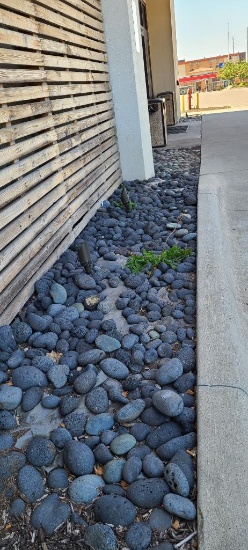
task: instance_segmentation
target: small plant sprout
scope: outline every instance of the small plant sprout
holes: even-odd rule
[[[174,246],[164,251],[160,254],[155,254],[150,251],[144,250],[141,255],[131,255],[126,264],[126,268],[127,267],[134,273],[138,273],[144,269],[150,264],[151,266],[151,270],[153,270],[162,262],[166,263],[170,267],[175,270],[179,263],[192,254],[192,249],[182,249],[178,246]]]
[[[122,209],[126,210],[126,208],[122,202],[115,201],[114,204],[114,206],[118,207]],[[128,211],[134,210],[136,206],[136,203],[132,201],[131,202],[130,200],[129,205]]]

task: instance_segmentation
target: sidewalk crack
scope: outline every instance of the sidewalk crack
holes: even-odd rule
[[[236,389],[241,391],[247,396],[248,396],[248,392],[242,388],[238,386],[233,385],[217,384],[198,384],[198,387],[204,387],[213,388],[217,387],[218,388],[223,388]]]

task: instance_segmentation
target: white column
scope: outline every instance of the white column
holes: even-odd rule
[[[119,148],[122,173],[124,180],[147,179],[154,176],[154,169],[150,130],[143,57],[141,40],[138,4],[137,0],[102,0],[102,5],[111,83]]]

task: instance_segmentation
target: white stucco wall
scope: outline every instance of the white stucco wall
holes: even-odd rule
[[[146,88],[140,30],[138,4],[137,0],[102,0],[102,5],[111,83],[119,148],[122,173],[124,180],[147,179],[154,176],[154,168],[151,141]],[[133,1],[138,21],[134,22],[133,10]]]

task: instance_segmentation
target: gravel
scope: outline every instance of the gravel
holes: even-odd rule
[[[163,532],[167,530],[171,525],[172,519],[171,515],[167,513],[163,510],[160,508],[155,508],[152,512],[149,519],[149,524],[152,529],[153,530]]]
[[[71,513],[70,506],[66,503],[61,501],[56,493],[53,493],[45,498],[37,507],[32,513],[30,520],[31,525],[34,529],[38,529],[42,527],[47,535],[51,535],[60,525],[69,519]]]
[[[145,403],[142,399],[138,399],[136,400],[131,402],[120,409],[117,412],[115,416],[118,423],[122,425],[125,424],[129,423],[138,418],[143,411],[145,407]]]
[[[86,544],[93,550],[115,550],[117,547],[116,538],[111,527],[107,525],[100,524],[96,524],[87,528],[85,533],[85,537],[84,539]]]
[[[16,409],[20,403],[22,399],[22,391],[19,387],[11,386],[10,386],[6,384],[2,384],[0,387],[0,407],[3,409],[11,411],[12,410]]]
[[[188,499],[181,496],[175,494],[169,493],[164,497],[163,501],[163,505],[166,511],[179,517],[186,520],[194,520],[196,516],[196,510],[194,504]]]
[[[41,370],[33,366],[22,366],[18,368],[13,371],[12,376],[13,385],[19,387],[24,391],[32,387],[47,387],[48,383],[46,376]]]
[[[182,412],[183,408],[183,400],[178,394],[173,391],[169,390],[163,390],[156,392],[153,396],[152,400],[153,404],[157,410],[163,414],[172,417],[178,416]]]
[[[34,503],[44,495],[45,491],[44,480],[38,470],[32,466],[27,465],[19,470],[17,481],[19,490],[30,503]]]
[[[79,476],[92,473],[95,461],[94,455],[92,451],[88,446],[84,444],[79,441],[70,441],[65,444],[63,454],[64,462],[66,466],[72,474]]]
[[[153,508],[158,506],[162,504],[164,496],[169,492],[169,488],[165,481],[161,479],[141,479],[136,481],[130,485],[127,491],[127,498],[136,506],[142,508]]]
[[[123,474],[123,469],[126,463],[127,462],[123,459],[113,459],[106,464],[103,471],[103,478],[106,483],[113,484],[118,483],[121,481]]]
[[[23,396],[21,403],[22,411],[27,412],[31,410],[41,401],[42,397],[42,392],[41,388],[37,387],[32,387],[27,390]],[[1,392],[0,395],[1,397]]]
[[[111,451],[116,455],[123,455],[125,454],[133,448],[136,444],[136,440],[132,435],[128,434],[124,434],[119,436],[118,436],[111,442],[110,447]]]
[[[47,466],[51,464],[54,459],[56,454],[56,450],[55,446],[52,441],[46,438],[37,436],[32,439],[28,445],[26,450],[26,454],[27,458],[31,465],[38,467]]]
[[[74,549],[82,528],[86,545],[97,550],[124,548],[171,548],[171,514],[189,522],[182,527],[184,536],[192,531],[195,509],[193,504],[195,493],[194,462],[187,452],[196,446],[195,423],[195,310],[196,192],[199,150],[159,150],[155,151],[156,178],[145,182],[125,182],[136,208],[128,212],[113,204],[112,198],[103,205],[71,246],[41,279],[35,283],[35,295],[11,325],[0,328],[0,429],[0,494],[7,510],[14,509],[19,482],[26,505],[25,514],[22,499],[13,516],[21,518],[15,533],[22,533],[22,539],[13,538],[13,546],[40,548],[48,536],[50,549],[60,548]],[[124,265],[129,256],[147,250],[158,254],[171,245],[191,248],[193,254],[173,269],[163,261],[152,271],[151,265],[136,275]],[[78,251],[83,239],[88,240],[93,260],[92,275],[86,275],[78,260]],[[22,436],[23,422],[27,418],[35,435],[30,439]],[[74,525],[70,530],[70,499],[75,510],[71,518]],[[30,525],[36,532],[35,543],[31,542]],[[11,450],[16,439],[20,451]],[[120,190],[116,190],[115,198],[120,201]],[[161,528],[166,540],[157,534]],[[152,510],[149,521],[146,510]],[[139,509],[136,524],[136,505]],[[130,528],[121,531],[118,526]]]
[[[104,485],[103,479],[99,476],[93,474],[89,475],[84,475],[77,478],[70,484],[69,491],[69,495],[72,501],[78,504],[89,504],[98,497]]]
[[[120,361],[116,359],[108,358],[109,359],[105,359],[100,363],[100,367],[106,375],[117,380],[121,380],[127,378],[127,377],[129,373],[129,369]]]
[[[131,550],[145,550],[149,545],[151,541],[152,535],[152,531],[150,527],[146,524],[142,522],[138,522],[140,523],[135,523],[130,526],[127,531],[125,538],[127,544]]]
[[[94,511],[96,516],[101,522],[110,524],[115,526],[118,525],[125,526],[131,524],[135,520],[136,516],[136,509],[134,505],[127,499],[123,497],[116,495],[104,495],[97,500],[94,505]]]
[[[68,485],[69,485],[68,474],[65,469],[61,468],[52,469],[48,476],[48,480],[47,481],[49,488],[54,489],[67,489]]]

